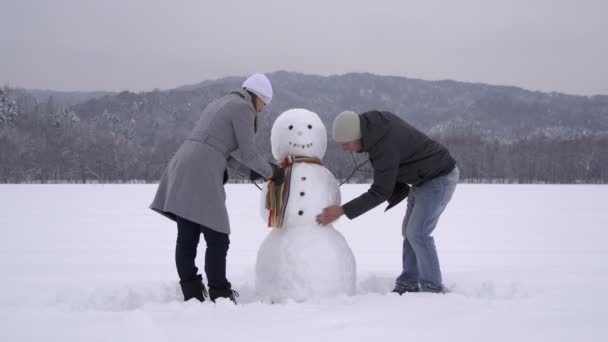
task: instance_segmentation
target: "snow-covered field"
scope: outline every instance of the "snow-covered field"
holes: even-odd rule
[[[608,186],[576,186],[460,185],[435,234],[448,294],[408,294],[401,297],[389,293],[400,270],[401,222],[405,210],[404,203],[385,214],[381,207],[352,222],[343,218],[334,226],[344,234],[357,259],[357,295],[305,303],[264,304],[254,294],[254,264],[258,248],[268,231],[258,214],[259,191],[251,185],[229,185],[227,193],[233,231],[228,263],[229,278],[241,295],[240,304],[181,302],[173,256],[176,229],[172,222],[147,209],[155,190],[155,185],[0,185],[0,341],[374,341],[608,341]],[[367,188],[364,184],[341,187],[343,199],[348,200]],[[199,250],[198,265],[203,266],[203,244]]]

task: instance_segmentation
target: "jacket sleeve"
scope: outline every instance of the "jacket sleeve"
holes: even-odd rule
[[[396,182],[399,165],[399,154],[393,150],[380,147],[374,152],[375,156],[370,154],[370,158],[373,158],[373,166],[374,172],[373,183],[367,192],[345,204],[342,207],[346,216],[350,219],[357,217],[377,206],[388,199],[392,193]]]
[[[272,177],[272,169],[268,162],[262,158],[258,151],[255,143],[254,122],[255,112],[245,104],[238,106],[232,114],[232,125],[237,143],[240,156],[240,162],[250,169],[255,171],[267,179]]]
[[[227,160],[227,168],[232,170],[238,174],[245,177],[249,177],[250,169],[243,164],[240,160],[239,162],[240,158],[238,154],[238,150],[232,153],[231,153]]]

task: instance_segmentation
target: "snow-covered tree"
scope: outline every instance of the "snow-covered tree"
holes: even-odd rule
[[[64,109],[62,110],[57,112],[54,116],[54,124],[56,127],[63,126],[67,126],[71,127],[79,123],[80,122],[80,118],[78,116],[73,110]]]
[[[17,107],[15,101],[9,96],[5,90],[0,89],[0,127],[13,124],[17,117]]]

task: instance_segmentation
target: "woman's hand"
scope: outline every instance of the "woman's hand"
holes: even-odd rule
[[[277,186],[281,186],[283,184],[285,177],[285,169],[275,164],[270,163],[273,171],[273,174],[271,178],[271,180],[273,180]]]
[[[252,181],[256,181],[262,179],[264,177],[255,171],[254,170],[250,170],[250,174],[249,179]]]

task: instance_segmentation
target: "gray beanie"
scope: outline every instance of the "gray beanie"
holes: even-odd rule
[[[340,143],[353,141],[361,138],[361,134],[360,121],[359,115],[354,112],[350,111],[344,111],[336,116],[333,123],[333,137],[335,141]]]

